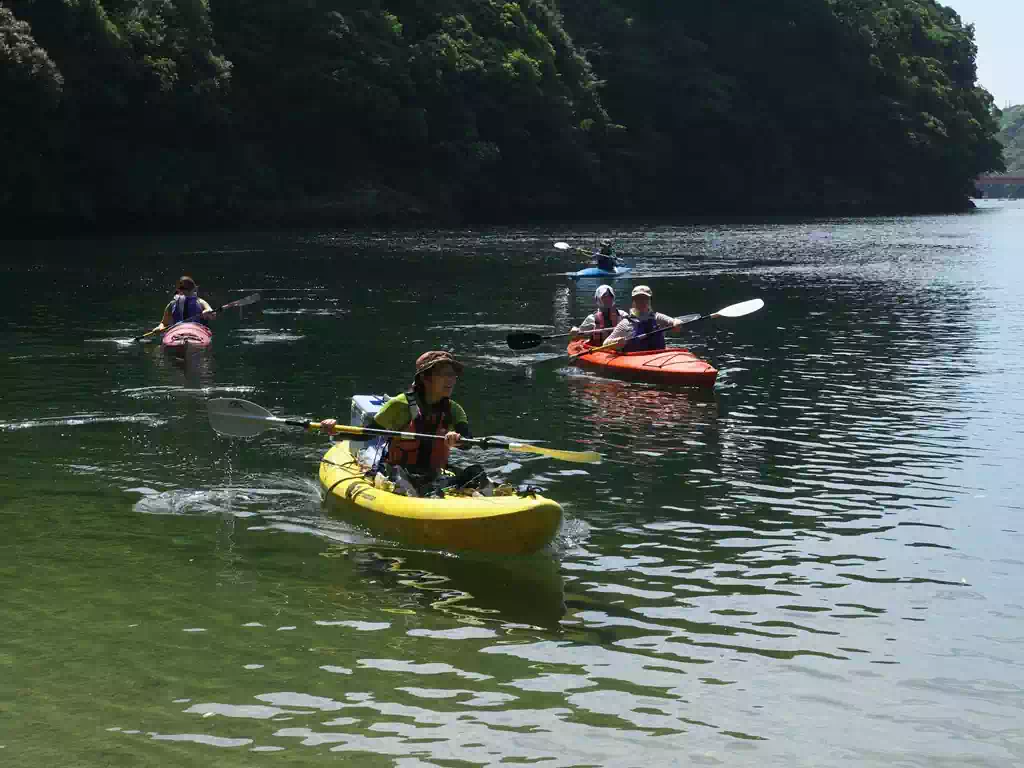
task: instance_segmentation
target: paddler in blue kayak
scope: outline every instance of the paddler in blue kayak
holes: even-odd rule
[[[192,277],[186,275],[179,278],[176,293],[165,307],[162,319],[159,325],[154,328],[153,332],[161,331],[180,322],[192,321],[208,325],[210,321],[216,318],[216,313],[208,302],[197,296],[197,285]]]
[[[649,351],[665,349],[666,345],[663,331],[672,330],[678,334],[682,321],[652,310],[652,290],[646,285],[636,285],[632,291],[632,307],[628,317],[619,323],[604,344],[617,344],[617,348],[623,352]],[[650,334],[641,339],[634,339],[645,334]]]
[[[465,367],[450,352],[438,350],[424,353],[417,360],[411,390],[390,399],[374,416],[372,423],[364,426],[376,429],[443,436],[444,440],[435,438],[405,439],[392,437],[387,445],[387,453],[376,469],[397,483],[394,468],[401,468],[408,476],[414,489],[421,495],[437,492],[446,487],[476,488],[486,493],[491,484],[481,465],[470,465],[457,474],[447,471],[451,449],[457,447],[461,438],[473,438],[464,408],[450,398],[454,387]],[[322,431],[329,433],[337,422],[333,418],[320,421]],[[353,437],[354,442],[370,438]]]
[[[571,328],[574,338],[585,338],[589,336],[589,342],[596,347],[604,342],[620,322],[628,319],[629,315],[615,306],[615,293],[611,286],[602,283],[596,290],[594,296],[598,309],[584,320],[580,326]]]
[[[607,272],[614,273],[618,264],[611,238],[602,238],[598,248],[593,254],[594,260],[594,264],[600,269]]]

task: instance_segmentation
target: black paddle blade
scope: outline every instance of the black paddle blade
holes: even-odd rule
[[[529,349],[537,346],[544,341],[544,337],[537,334],[525,332],[510,333],[507,337],[507,343],[510,349],[517,350]]]

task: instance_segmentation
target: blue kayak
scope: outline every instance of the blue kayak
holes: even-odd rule
[[[575,279],[591,277],[619,277],[631,271],[632,268],[627,266],[617,266],[614,272],[601,269],[597,267],[589,267],[572,273],[568,273],[570,278]]]

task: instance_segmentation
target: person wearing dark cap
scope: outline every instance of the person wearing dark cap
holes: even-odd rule
[[[575,338],[584,338],[589,336],[590,343],[594,345],[601,345],[609,335],[621,321],[628,318],[628,314],[615,306],[615,295],[614,290],[611,286],[602,284],[595,290],[595,302],[598,309],[586,318],[579,327],[572,327],[571,332]]]
[[[197,292],[198,287],[192,277],[186,275],[179,278],[177,285],[177,292],[165,308],[160,324],[155,327],[153,331],[160,331],[180,322],[192,321],[208,325],[210,320],[216,319],[216,313],[208,302],[198,297]]]
[[[457,446],[461,438],[473,438],[464,408],[450,398],[458,377],[465,368],[449,351],[430,351],[418,356],[411,390],[390,399],[373,418],[370,428],[439,436],[445,439],[429,438],[406,439],[391,437],[385,461],[389,465],[402,468],[410,474],[414,486],[419,490],[431,484],[439,488],[448,485],[465,485],[468,481],[481,476],[486,480],[482,467],[472,465],[458,475],[444,476],[449,482],[437,482],[447,468],[451,449]],[[330,433],[336,423],[334,419],[321,420],[321,430]]]
[[[601,270],[614,273],[618,263],[615,253],[612,240],[609,238],[604,238],[600,240],[598,249],[594,253],[594,264]]]
[[[654,311],[652,307],[652,292],[648,285],[637,285],[631,290],[632,306],[629,316],[618,324],[605,343],[609,345],[616,344],[621,352],[649,351],[665,349],[666,345],[663,331],[670,330],[678,333],[682,324],[680,320]]]

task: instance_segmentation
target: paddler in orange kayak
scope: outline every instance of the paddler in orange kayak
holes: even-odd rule
[[[377,470],[397,483],[394,467],[401,468],[420,496],[448,487],[478,488],[485,492],[491,484],[482,466],[472,465],[455,474],[447,471],[451,449],[458,446],[461,438],[473,438],[464,408],[450,398],[456,382],[465,368],[450,352],[439,350],[423,353],[417,360],[411,390],[390,399],[376,414],[371,424],[363,425],[375,429],[441,436],[445,439],[427,438],[405,440],[397,437],[390,438],[385,456],[378,464]],[[336,423],[335,418],[320,421],[322,431],[329,434]],[[370,438],[352,437],[353,442]]]
[[[589,336],[590,343],[595,346],[601,345],[608,337],[620,322],[628,319],[629,314],[615,307],[615,294],[613,288],[608,285],[600,285],[595,292],[595,299],[598,309],[584,320],[580,326],[570,329],[575,338],[585,338]]]
[[[623,352],[651,351],[665,349],[666,345],[663,331],[670,330],[678,333],[683,323],[677,319],[652,310],[652,290],[647,285],[636,285],[632,291],[632,307],[628,317],[619,322],[604,344],[616,344],[618,349]],[[652,334],[640,339],[635,338],[646,334]]]
[[[208,325],[210,321],[216,318],[216,313],[208,302],[197,296],[197,285],[192,277],[186,275],[179,278],[177,285],[177,292],[166,306],[160,323],[150,332],[158,332],[180,322],[192,321]]]

